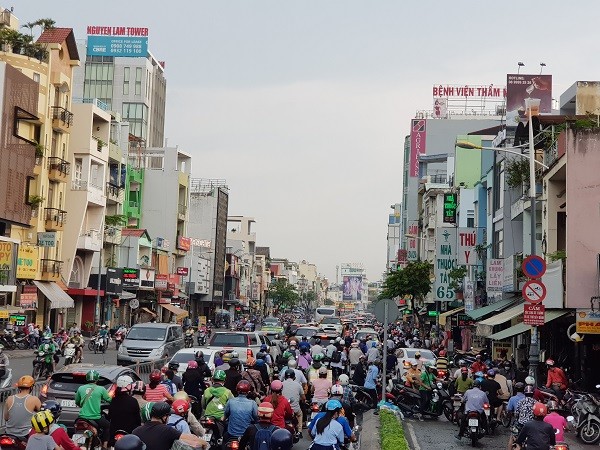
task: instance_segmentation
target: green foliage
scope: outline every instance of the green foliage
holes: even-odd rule
[[[467,273],[468,272],[466,266],[459,266],[450,270],[448,273],[448,275],[451,280],[449,284],[450,288],[457,290],[461,288],[463,280]]]
[[[551,262],[556,262],[554,261],[562,260],[564,263],[566,260],[566,250],[558,250],[555,252],[547,254]]]
[[[274,308],[279,309],[291,309],[298,302],[299,296],[293,285],[289,284],[286,279],[278,278],[270,286],[268,296],[272,299]]]
[[[505,169],[506,175],[506,184],[512,188],[520,187],[525,183],[529,183],[529,160],[524,158],[519,158],[511,160],[507,160]]]
[[[33,195],[28,198],[28,203],[33,209],[38,208],[41,203],[45,200],[45,198],[37,195]]]
[[[380,426],[381,448],[383,450],[409,450],[409,446],[404,434],[404,430],[396,416],[392,412],[385,410],[381,410],[379,415],[380,419]]]
[[[107,215],[109,216],[105,216],[105,226],[125,226],[127,223],[127,217],[124,215]]]
[[[432,265],[427,262],[411,262],[403,269],[388,274],[383,284],[381,293],[379,298],[393,298],[398,296],[411,295],[415,298],[421,299],[431,291],[431,283],[430,278],[432,269]]]

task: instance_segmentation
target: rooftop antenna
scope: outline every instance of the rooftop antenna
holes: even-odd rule
[[[518,62],[518,75],[520,72],[521,67],[523,67],[526,65],[522,62]]]
[[[543,68],[547,65],[543,62],[541,62],[540,65],[540,75],[542,74]]]

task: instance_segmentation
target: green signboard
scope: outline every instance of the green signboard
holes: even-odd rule
[[[428,311],[428,316],[429,316],[433,317],[438,316],[438,312],[436,311]]]
[[[15,314],[11,314],[9,317],[9,322],[13,322],[15,326],[24,326],[26,321],[26,317],[25,315]]]
[[[457,196],[455,193],[444,193],[443,214],[443,222],[452,224],[456,223]]]

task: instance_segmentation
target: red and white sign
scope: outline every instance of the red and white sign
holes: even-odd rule
[[[540,304],[524,304],[524,316],[523,323],[534,326],[543,326],[545,323],[545,306]]]
[[[407,249],[407,261],[418,261],[418,252],[417,241],[416,237],[418,236],[419,230],[417,221],[409,222],[407,235],[412,236],[407,238],[407,243],[406,241]]]
[[[483,85],[433,85],[433,98],[440,97],[485,97],[502,98],[506,97],[507,90],[505,86]]]
[[[532,304],[536,304],[540,303],[545,299],[547,291],[545,285],[541,281],[537,280],[528,280],[525,284],[522,290],[523,299],[528,302]]]
[[[477,255],[475,250],[477,239],[476,228],[458,228],[458,265],[472,265],[477,264]]]
[[[186,267],[177,267],[177,275],[186,276],[188,275],[189,271],[190,270]]]
[[[409,177],[417,177],[419,173],[419,166],[418,159],[419,155],[424,155],[426,152],[426,119],[411,119],[411,125],[410,164]]]
[[[167,288],[169,276],[166,274],[156,274],[155,277],[155,283],[154,285],[156,290],[166,290]]]

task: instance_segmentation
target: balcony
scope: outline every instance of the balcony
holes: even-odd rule
[[[66,220],[67,212],[56,208],[45,208],[45,225],[46,231],[63,231]]]
[[[70,132],[70,128],[73,124],[73,113],[69,111],[65,108],[58,106],[51,107],[52,120],[52,124],[53,128],[57,131],[64,132]]]
[[[41,259],[40,262],[41,276],[40,281],[59,281],[61,277],[61,273],[63,261],[48,259]]]
[[[41,156],[36,156],[35,161],[35,165],[33,171],[34,175],[39,176],[41,173],[43,161],[43,157]]]
[[[122,187],[116,186],[107,181],[106,186],[106,197],[109,202],[122,204],[124,200],[124,190]]]
[[[97,230],[88,230],[83,234],[79,236],[77,246],[78,249],[92,251],[94,252],[99,251],[102,247],[102,234]]]
[[[104,243],[115,245],[121,245],[121,227],[111,226],[105,226],[104,233]]]
[[[70,172],[70,163],[58,157],[48,157],[48,170],[49,174],[48,177],[50,181],[63,182],[67,182],[67,179]]]
[[[185,221],[186,217],[187,210],[187,206],[183,204],[179,204],[178,207],[178,220],[183,221]]]

